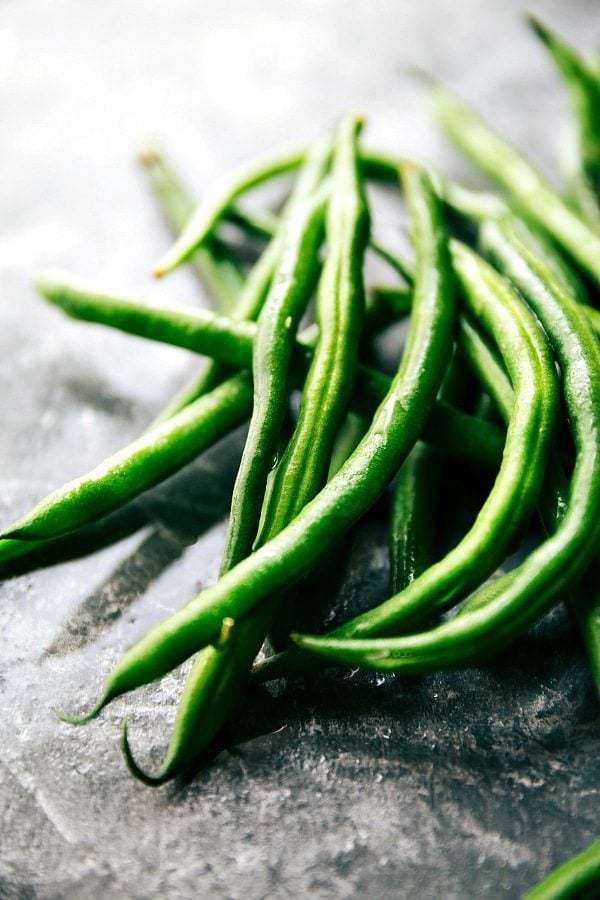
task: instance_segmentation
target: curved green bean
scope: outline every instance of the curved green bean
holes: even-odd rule
[[[600,882],[600,840],[596,840],[580,854],[566,862],[550,873],[548,877],[525,895],[525,900],[594,900],[598,895],[598,886]]]
[[[217,236],[213,235],[191,258],[191,262],[203,285],[214,299],[220,311],[227,312],[235,307],[244,282],[243,272],[229,250]],[[162,156],[149,147],[139,154],[138,159],[146,174],[153,193],[157,200],[168,224],[175,233],[180,232],[193,211],[194,203],[186,188],[177,178]]]
[[[483,171],[502,186],[518,203],[521,209],[546,232],[550,234],[593,280],[600,287],[600,237],[519,152],[490,128],[465,104],[437,83],[430,81],[428,91],[437,120],[451,140]]]
[[[220,574],[229,570],[250,553],[256,536],[268,474],[272,466],[288,394],[288,373],[292,360],[295,332],[309,300],[319,262],[319,251],[323,236],[323,224],[327,194],[300,202],[287,220],[281,240],[280,261],[273,277],[271,288],[258,319],[253,354],[254,403],[248,434],[233,492],[229,526]],[[313,154],[308,155],[306,165],[314,169],[316,159],[325,173],[330,157],[330,139],[317,144]]]
[[[568,175],[569,184],[574,199],[582,213],[596,230],[600,229],[600,126],[598,120],[598,110],[600,106],[600,80],[591,65],[563,40],[551,31],[534,17],[530,15],[529,23],[546,48],[562,76],[570,98],[576,121],[576,146]]]

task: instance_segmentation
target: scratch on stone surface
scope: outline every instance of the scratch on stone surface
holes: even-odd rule
[[[61,823],[59,815],[51,807],[40,789],[35,786],[34,781],[34,777],[28,772],[24,775],[11,766],[6,760],[0,760],[1,765],[35,803],[35,807],[39,810],[44,818],[59,836],[61,840],[70,845],[77,844],[77,839],[63,823]]]

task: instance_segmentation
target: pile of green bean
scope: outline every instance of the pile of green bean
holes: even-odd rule
[[[499,652],[560,601],[570,602],[600,691],[600,595],[597,554],[600,538],[600,316],[593,304],[600,293],[600,71],[540,24],[532,22],[564,78],[573,102],[577,148],[563,195],[544,180],[531,164],[458,99],[433,81],[426,85],[436,118],[454,143],[503,190],[503,196],[469,191],[424,168],[360,148],[361,119],[348,115],[308,148],[254,162],[217,183],[196,206],[162,157],[150,150],[140,158],[151,187],[177,238],[154,270],[160,277],[189,260],[215,302],[215,313],[174,302],[153,305],[92,289],[59,271],[38,277],[38,292],[73,318],[102,324],[211,357],[195,377],[137,441],[49,496],[0,534],[0,565],[7,571],[60,551],[61,543],[171,474],[247,419],[249,427],[231,502],[229,526],[219,580],[155,627],[121,657],[91,712],[67,722],[87,722],[118,696],[160,678],[194,656],[181,696],[172,736],[160,771],[148,774],[133,757],[124,722],[122,744],[129,770],[147,784],[160,784],[199,765],[210,752],[249,681],[309,674],[324,665],[339,664],[406,673],[424,673],[474,664]],[[292,624],[346,535],[386,490],[391,489],[390,598],[324,634],[294,634]],[[491,488],[469,528],[446,554],[438,547],[433,526],[443,460],[450,455],[485,473]],[[371,179],[399,186],[409,217],[414,260],[402,260],[372,239],[366,186]],[[407,337],[392,379],[364,361],[372,338],[399,319],[407,320]],[[592,884],[600,872],[597,846],[533,895],[563,898]],[[252,189],[275,178],[294,178],[291,190],[279,214],[247,205]],[[528,532],[533,515],[539,517],[541,539],[519,564],[492,578]],[[387,264],[397,283],[365,289],[366,252],[374,252]],[[239,255],[240,240],[256,253],[249,268]],[[299,394],[298,413],[290,414],[290,394]],[[259,664],[254,663],[263,645],[271,649]],[[309,310],[314,324],[298,330]]]

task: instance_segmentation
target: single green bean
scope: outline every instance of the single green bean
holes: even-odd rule
[[[546,48],[562,76],[569,94],[576,122],[576,145],[567,175],[572,195],[582,213],[596,230],[600,230],[600,125],[598,121],[598,110],[600,106],[600,79],[590,64],[564,41],[531,15],[528,22]]]
[[[303,152],[293,151],[291,153],[259,160],[243,166],[234,172],[217,181],[195,209],[181,233],[156,266],[153,272],[157,277],[161,277],[186,260],[209,239],[217,224],[242,194],[276,176],[288,173],[299,166],[304,156]]]
[[[214,299],[219,310],[225,312],[231,311],[235,306],[244,281],[243,273],[230,251],[218,237],[212,236],[191,258],[191,262],[202,283]],[[177,178],[162,156],[152,149],[145,149],[139,156],[139,161],[147,175],[152,191],[158,202],[169,226],[176,234],[181,231],[193,210],[194,203],[182,182]]]
[[[428,91],[437,120],[451,140],[480,168],[515,198],[521,208],[541,229],[550,234],[593,280],[596,285],[600,285],[600,237],[519,152],[484,123],[475,112],[439,84],[430,81]]]

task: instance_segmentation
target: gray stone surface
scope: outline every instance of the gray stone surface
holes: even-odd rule
[[[57,722],[53,709],[89,705],[119,653],[152,624],[216,577],[230,487],[242,437],[239,433],[111,520],[95,537],[99,552],[5,581],[0,588],[0,898],[180,897],[514,897],[593,838],[598,828],[598,709],[583,653],[566,615],[559,611],[494,663],[469,672],[412,680],[336,673],[249,699],[232,727],[231,748],[189,782],[149,791],[126,774],[118,747],[119,724],[125,710],[132,712],[132,742],[142,761],[161,760],[181,681],[180,674],[110,707],[100,719],[78,730]],[[0,8],[1,141],[0,334],[0,522],[7,523],[58,484],[86,470],[138,434],[194,367],[186,354],[67,321],[37,300],[29,283],[36,268],[55,263],[105,283],[168,297],[196,298],[198,292],[188,273],[178,273],[162,286],[150,283],[149,266],[166,245],[166,236],[132,160],[136,150],[148,137],[158,139],[200,190],[215,176],[254,153],[309,138],[347,107],[365,111],[372,143],[437,162],[449,173],[474,178],[436,134],[415,87],[402,73],[409,64],[432,69],[473,100],[550,172],[565,105],[550,68],[523,26],[518,2],[341,2],[232,0],[218,4],[185,0],[78,2],[74,0],[4,0]],[[383,518],[376,510],[352,544],[350,572],[337,612],[359,607],[384,595],[386,570]],[[530,2],[530,6],[584,47],[597,38],[597,2]],[[395,240],[400,212],[388,203],[377,218],[378,231]]]

